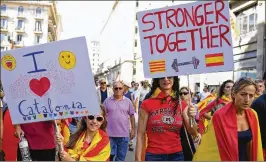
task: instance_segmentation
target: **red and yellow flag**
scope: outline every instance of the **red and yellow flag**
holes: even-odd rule
[[[206,67],[219,66],[224,65],[224,57],[223,53],[217,53],[213,54],[206,54],[205,57]]]
[[[238,139],[236,109],[231,102],[222,108],[216,111],[216,112],[213,116],[212,120],[208,127],[208,130],[202,137],[200,145],[198,147],[193,159],[195,161],[239,161],[238,152]],[[248,160],[255,161],[263,161],[263,157],[261,137],[260,131],[257,114],[254,110],[249,108],[245,110],[246,115],[252,134],[252,140],[250,150],[250,159]]]
[[[150,73],[152,73],[165,72],[166,70],[165,64],[165,60],[153,60],[155,61],[150,61],[149,63]]]

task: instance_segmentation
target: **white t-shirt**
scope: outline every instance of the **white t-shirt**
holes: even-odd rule
[[[134,100],[136,100],[138,98],[139,101],[140,99],[140,90],[139,89],[132,92],[134,96]]]
[[[140,101],[143,101],[144,100],[146,95],[149,93],[150,89],[149,87],[145,88],[147,89],[141,88],[140,93]]]
[[[201,93],[200,94],[200,101],[204,100],[209,94],[210,96],[210,92],[203,92]]]

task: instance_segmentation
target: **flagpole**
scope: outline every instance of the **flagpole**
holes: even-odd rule
[[[188,86],[188,90],[190,98],[188,105],[190,108],[191,104],[191,92],[190,88],[189,75],[187,75]],[[192,117],[189,117],[189,120],[191,128],[193,128],[194,120]]]

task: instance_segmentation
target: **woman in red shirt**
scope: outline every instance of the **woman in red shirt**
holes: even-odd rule
[[[147,145],[145,160],[148,161],[184,161],[184,156],[180,131],[184,125],[190,135],[197,135],[197,125],[194,119],[193,127],[190,126],[189,118],[187,112],[188,107],[186,103],[179,100],[179,77],[165,77],[163,78],[157,78],[153,79],[152,87],[148,99],[144,100],[141,106],[139,118],[137,142],[135,160],[140,162],[145,133],[147,133],[148,141],[148,147]],[[193,144],[189,142],[191,148]],[[195,111],[190,113],[196,113]]]

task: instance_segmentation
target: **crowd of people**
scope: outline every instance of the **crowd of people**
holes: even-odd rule
[[[234,82],[233,80],[227,80],[222,83],[218,90],[214,89],[209,90],[208,86],[204,87],[203,92],[192,92],[189,87],[180,87],[178,76],[172,77],[154,78],[150,85],[147,80],[139,83],[133,81],[130,83],[119,79],[109,86],[106,79],[100,78],[96,86],[101,113],[77,118],[58,120],[55,125],[55,121],[48,121],[16,125],[12,125],[7,103],[4,96],[4,92],[1,92],[1,111],[0,115],[1,121],[0,160],[22,160],[18,144],[20,137],[24,136],[28,140],[32,161],[53,161],[57,160],[72,161],[124,161],[128,151],[135,151],[135,159],[130,160],[143,161],[192,161],[214,160],[221,161],[261,161],[266,160],[266,96],[265,92],[266,76],[266,71],[261,81],[243,77]],[[133,142],[134,137],[137,143]]]

